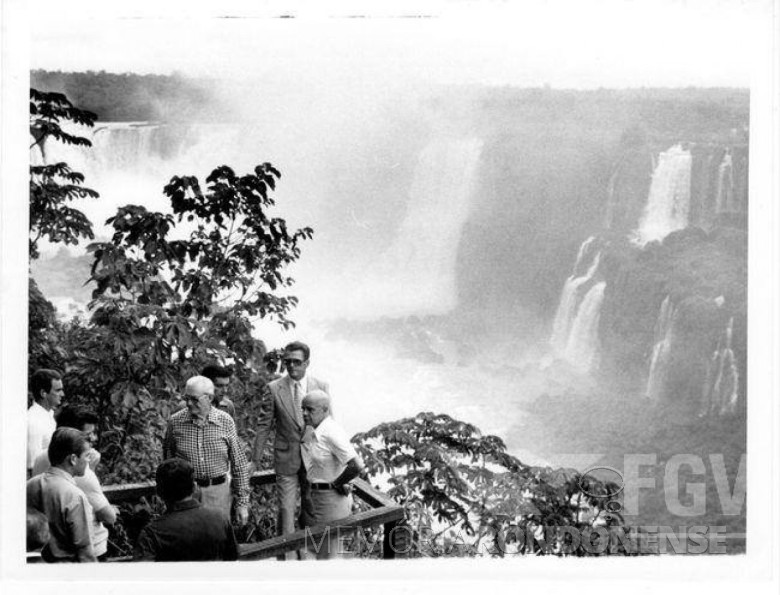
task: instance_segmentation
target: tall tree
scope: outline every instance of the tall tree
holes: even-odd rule
[[[68,123],[92,127],[97,117],[94,113],[74,107],[63,94],[43,92],[30,88],[30,129],[31,141],[30,150],[37,149],[40,153],[42,163],[30,165],[29,240],[30,259],[39,257],[38,242],[43,238],[51,242],[63,242],[67,244],[77,244],[80,238],[94,239],[92,224],[83,212],[68,205],[73,199],[99,196],[97,192],[84,186],[84,175],[71,169],[66,162],[46,163],[47,146],[51,140],[78,146],[91,146],[91,142],[86,138],[68,131],[62,125]]]

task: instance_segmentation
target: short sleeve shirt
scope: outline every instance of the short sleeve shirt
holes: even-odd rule
[[[71,559],[76,557],[79,551],[89,548],[89,554],[94,559],[92,529],[93,511],[86,495],[76,484],[74,478],[67,472],[57,467],[53,467],[27,481],[27,505],[45,514],[49,522],[50,538],[49,545],[52,555],[57,558]]]
[[[94,471],[88,466],[83,476],[73,478],[76,486],[84,492],[93,510],[92,523],[92,532],[93,546],[96,556],[100,556],[107,552],[108,530],[95,516],[94,512],[101,510],[110,504],[103,491],[99,480]],[[36,458],[33,468],[33,475],[37,475],[51,468],[48,455],[45,451]]]
[[[348,461],[358,456],[346,433],[335,421],[329,416],[322,421],[318,427],[308,434],[301,446],[301,455],[307,471],[307,475],[310,482],[321,482],[328,483],[332,482],[343,472]]]

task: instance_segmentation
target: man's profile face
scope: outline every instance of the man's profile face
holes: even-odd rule
[[[85,423],[82,427],[82,431],[85,436],[85,438],[89,441],[91,446],[95,445],[97,441],[97,437],[96,428],[95,424],[89,423]]]
[[[89,461],[89,452],[91,448],[89,443],[85,443],[84,447],[82,451],[79,455],[73,455],[74,467],[72,475],[75,477],[79,477],[84,475]]]
[[[57,379],[51,381],[51,389],[47,392],[42,391],[43,397],[41,400],[42,405],[50,410],[57,408],[61,403],[64,396],[64,392],[62,380],[55,380]]]
[[[297,381],[301,380],[304,376],[309,363],[305,358],[304,352],[301,350],[293,350],[285,354],[283,361],[288,374],[292,379]]]
[[[230,382],[230,377],[218,377],[213,380],[215,391],[215,401],[220,402],[225,395]]]
[[[201,420],[206,418],[211,407],[211,403],[214,397],[213,389],[211,390],[193,388],[185,390],[184,398],[187,408],[191,416],[195,419]]]
[[[302,408],[304,423],[315,428],[319,426],[322,421],[327,417],[326,406],[306,400],[305,399]]]

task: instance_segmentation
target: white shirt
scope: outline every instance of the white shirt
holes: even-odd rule
[[[35,460],[40,453],[47,450],[52,436],[56,428],[56,424],[53,411],[47,410],[35,401],[28,410],[27,419],[28,423],[27,442],[27,469],[32,469]]]
[[[331,483],[343,472],[348,461],[358,456],[346,433],[335,421],[332,417],[328,416],[315,428],[308,432],[301,446],[301,453],[309,481],[313,483]]]

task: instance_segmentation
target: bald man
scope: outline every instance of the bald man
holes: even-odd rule
[[[334,521],[345,518],[351,514],[350,481],[360,474],[363,464],[345,432],[330,415],[330,397],[324,391],[314,390],[307,393],[302,404],[304,422],[308,426],[301,447],[302,460],[306,469],[309,486],[311,518],[306,524],[311,525],[329,524]],[[316,552],[317,559],[327,559],[337,557],[341,553],[339,547],[340,529],[333,525],[327,539],[320,544],[310,544]]]
[[[247,459],[238,439],[234,420],[229,414],[212,406],[215,392],[213,381],[203,376],[194,376],[186,382],[183,398],[187,407],[172,415],[168,424],[163,446],[163,459],[177,457],[187,461],[193,466],[195,482],[200,488],[200,500],[203,505],[220,509],[230,519],[233,496],[236,501],[236,516],[239,524],[245,525],[248,520],[249,488],[249,473]],[[232,482],[229,482],[228,472],[232,475]]]

